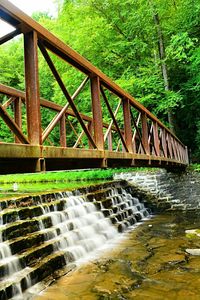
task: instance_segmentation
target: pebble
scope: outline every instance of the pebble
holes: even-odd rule
[[[200,256],[200,249],[186,249],[186,252],[191,255]]]

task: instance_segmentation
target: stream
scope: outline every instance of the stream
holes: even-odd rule
[[[185,231],[200,228],[200,213],[189,212],[183,213],[174,213],[155,216],[130,231],[123,234],[123,240],[112,245],[112,249],[104,253],[97,259],[81,265],[71,272],[57,280],[49,287],[33,299],[38,300],[53,300],[57,299],[62,300],[91,300],[95,299],[102,300],[107,300],[111,299],[116,300],[134,299],[141,300],[145,299],[158,300],[164,299],[169,300],[196,300],[200,299],[200,256],[187,254],[186,249],[196,249],[200,248],[200,238],[196,235],[192,235],[186,236]]]

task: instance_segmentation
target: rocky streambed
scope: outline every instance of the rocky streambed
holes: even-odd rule
[[[111,251],[104,253],[101,257],[78,268],[67,275],[62,277],[34,299],[39,300],[70,299],[74,300],[111,299],[135,299],[139,300],[148,299],[156,300],[165,299],[183,300],[188,299],[200,300],[200,257],[197,252],[189,251],[192,249],[200,249],[200,239],[198,229],[195,234],[192,230],[200,228],[200,213],[188,212],[174,213],[176,212],[153,217],[125,235],[124,239],[118,244],[114,244]]]

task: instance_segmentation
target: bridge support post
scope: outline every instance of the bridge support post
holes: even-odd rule
[[[132,135],[131,122],[130,105],[130,103],[128,99],[123,99],[123,105],[124,123],[124,135],[126,144],[128,151],[132,153],[133,151]]]
[[[35,166],[35,172],[41,172],[44,171],[42,172],[46,171],[46,166],[45,159],[44,158],[40,158],[38,159],[37,160]]]
[[[38,62],[37,39],[37,33],[34,31],[32,31],[24,34],[24,49],[25,71],[26,97],[27,109],[27,117],[28,137],[30,144],[34,144],[38,145],[41,144],[41,130],[40,107],[39,83],[38,74]]]
[[[94,139],[98,150],[103,150],[104,148],[103,126],[102,112],[100,100],[100,82],[99,77],[95,76],[91,78],[91,89],[92,103],[93,119],[94,135]]]

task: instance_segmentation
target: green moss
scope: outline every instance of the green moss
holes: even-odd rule
[[[196,239],[199,237],[194,233],[189,233],[185,235],[187,236],[186,237],[189,239]]]

